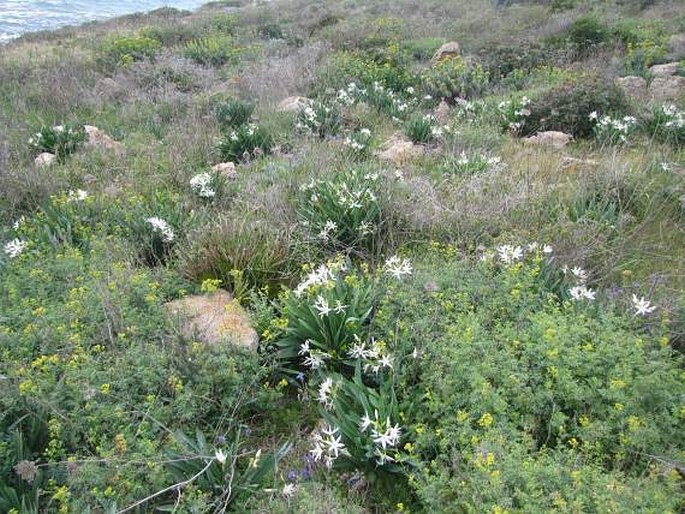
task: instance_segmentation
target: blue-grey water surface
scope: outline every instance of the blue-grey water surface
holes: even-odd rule
[[[39,30],[53,29],[67,25],[73,25],[95,20],[100,20],[119,15],[151,10],[165,6],[174,7],[180,9],[195,9],[209,0],[120,0],[113,1],[105,0],[81,0],[77,1],[59,0],[0,0],[0,43],[7,41],[24,33]]]

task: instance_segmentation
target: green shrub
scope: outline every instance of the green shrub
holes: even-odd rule
[[[86,140],[85,130],[81,124],[67,123],[65,125],[51,126],[44,126],[29,139],[28,142],[30,148],[34,154],[45,152],[54,154],[59,162],[64,162],[67,156],[75,152],[82,144]]]
[[[435,98],[441,98],[451,103],[455,102],[457,98],[472,98],[481,96],[489,85],[490,79],[488,72],[479,64],[471,64],[459,56],[439,61],[423,72],[421,80],[425,93]]]
[[[209,225],[200,227],[189,236],[189,246],[180,250],[180,268],[185,276],[198,283],[208,279],[217,279],[238,298],[249,288],[260,289],[266,286],[273,294],[277,291],[280,284],[286,283],[294,272],[293,242],[290,234],[265,222],[250,218],[222,217]]]
[[[635,75],[649,78],[649,67],[663,61],[669,51],[665,46],[650,40],[646,40],[636,43],[628,43],[624,66],[624,72],[628,75]]]
[[[410,56],[417,61],[424,62],[430,60],[431,58],[444,42],[444,38],[427,37],[426,38],[414,39],[403,42],[402,47],[403,52]]]
[[[255,106],[253,103],[236,99],[220,102],[213,106],[212,111],[221,131],[227,131],[246,124],[250,122]]]
[[[601,48],[601,46],[610,40],[611,36],[611,31],[607,26],[596,18],[591,16],[584,16],[574,21],[570,27],[568,33],[568,40],[576,52],[582,56],[587,55],[591,52]]]
[[[201,39],[197,39],[187,42],[185,47],[184,54],[187,58],[191,59],[199,64],[219,67],[229,63],[235,62],[244,51],[244,48],[236,47],[231,36],[219,35],[211,35]]]
[[[256,158],[268,154],[273,146],[273,137],[268,131],[260,126],[253,124],[245,124],[235,128],[229,133],[223,135],[218,141],[217,148],[222,159],[234,162]]]
[[[97,52],[97,61],[101,68],[106,70],[110,70],[117,66],[122,66],[148,58],[154,57],[158,52],[162,46],[159,40],[144,33],[125,36],[111,36],[106,39]]]
[[[365,128],[352,131],[348,134],[343,143],[346,147],[351,158],[355,160],[362,160],[368,157],[371,153],[371,148],[373,140],[373,137],[370,130]]]
[[[589,76],[560,86],[533,100],[529,108],[530,113],[522,129],[522,135],[529,135],[541,131],[554,130],[569,133],[577,138],[590,137],[593,133],[595,124],[590,115],[594,112],[612,116],[623,115],[630,112],[629,104],[623,91],[615,85],[608,84],[602,78]]]
[[[437,122],[433,116],[429,115],[424,115],[418,114],[409,119],[406,123],[405,128],[405,132],[412,142],[419,144],[424,144],[433,141],[435,137],[434,131]]]
[[[361,88],[370,88],[376,83],[392,91],[398,92],[403,91],[407,88],[417,85],[417,77],[396,58],[386,58],[379,62],[364,54],[342,53],[336,55],[328,67],[323,70],[323,75],[318,82],[319,86],[323,92],[326,88],[338,89],[346,86],[351,82],[356,82]]]
[[[257,28],[257,34],[260,38],[268,40],[271,39],[284,39],[284,35],[282,27],[276,23],[262,25]]]
[[[566,50],[547,46],[533,42],[524,41],[516,44],[506,45],[487,45],[478,52],[478,61],[483,67],[484,72],[488,75],[493,82],[499,82],[514,73],[521,73],[528,74],[537,68],[544,66],[553,67],[563,65],[567,60]]]

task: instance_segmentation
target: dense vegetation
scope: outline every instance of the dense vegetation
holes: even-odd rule
[[[641,77],[650,88],[659,82],[652,65],[672,62],[674,77],[685,75],[685,15],[676,0],[430,1],[329,1],[280,0],[260,5],[239,1],[215,2],[192,14],[171,9],[24,37],[2,48],[0,55],[0,453],[0,512],[62,512],[681,512],[685,507],[685,294],[685,97],[627,94],[616,78]],[[260,339],[257,351],[235,345],[229,332],[222,343],[209,343],[168,312],[167,302],[227,289],[247,311]],[[525,138],[552,129],[574,137],[568,145],[547,146]],[[447,41],[459,41],[460,55],[430,59]],[[122,144],[92,144],[92,125]],[[278,106],[285,97],[305,96],[292,111]],[[387,159],[388,148],[398,142],[408,153]],[[47,167],[33,161],[46,151],[56,157]]]

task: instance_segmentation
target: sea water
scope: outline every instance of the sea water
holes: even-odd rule
[[[63,0],[0,0],[0,43],[5,42],[27,32],[53,29],[68,25],[74,25],[95,20],[100,20],[115,16],[151,10],[166,6],[181,9],[195,9],[209,0],[118,0],[114,1],[90,0],[71,1]]]

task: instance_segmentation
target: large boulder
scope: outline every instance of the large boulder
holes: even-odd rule
[[[524,143],[554,148],[559,149],[564,147],[570,143],[573,139],[573,135],[558,131],[542,131],[544,132],[539,132],[533,136],[524,139]]]
[[[224,290],[220,290],[210,294],[190,296],[167,303],[165,307],[170,314],[177,317],[180,322],[183,335],[188,338],[197,337],[204,342],[209,344],[232,343],[245,348],[256,351],[258,343],[258,334],[252,326],[245,310],[229,293]]]
[[[435,63],[448,58],[452,58],[460,55],[460,47],[459,43],[453,41],[444,44],[435,52],[431,60],[431,62]]]
[[[643,77],[635,76],[627,76],[616,79],[616,85],[628,96],[635,99],[644,99],[647,95],[647,82]]]
[[[671,76],[676,74],[679,66],[679,62],[672,62],[670,63],[654,65],[649,68],[649,72],[655,77],[660,76]]]
[[[111,150],[117,152],[123,152],[123,145],[112,138],[103,131],[94,126],[84,125],[84,129],[86,134],[86,146],[98,149]]]
[[[309,106],[312,104],[312,100],[305,97],[295,96],[284,98],[279,104],[277,109],[281,112],[297,112],[304,108]]]
[[[34,161],[35,165],[39,167],[47,167],[53,165],[56,160],[56,155],[48,152],[43,152],[36,157]]]
[[[400,165],[424,153],[423,147],[405,139],[400,134],[396,134],[384,143],[376,154],[379,159],[395,164]]]
[[[670,101],[678,99],[685,94],[685,77],[673,75],[674,76],[658,76],[653,79],[648,90],[652,99],[659,101]]]

